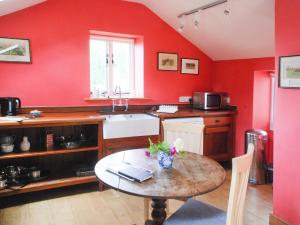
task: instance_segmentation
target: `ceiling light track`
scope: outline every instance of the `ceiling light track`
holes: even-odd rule
[[[185,12],[182,13],[178,15],[178,19],[179,18],[193,14],[199,12],[201,10],[205,10],[209,8],[212,8],[213,7],[227,2],[229,0],[217,0],[217,1],[207,4],[192,10]]]

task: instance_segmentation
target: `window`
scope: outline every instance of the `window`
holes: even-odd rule
[[[138,79],[135,75],[134,39],[120,38],[114,38],[98,36],[90,36],[90,86],[91,98],[109,98],[122,96],[123,97],[141,97],[141,88],[143,88]]]

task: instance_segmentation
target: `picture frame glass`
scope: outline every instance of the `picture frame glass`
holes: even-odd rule
[[[197,59],[190,59],[182,58],[181,63],[181,73],[184,74],[189,74],[198,75],[199,73],[199,60]]]
[[[171,71],[177,71],[178,69],[178,55],[175,53],[158,53],[158,70]]]
[[[0,37],[0,61],[5,62],[20,62],[29,63],[31,62],[30,49],[30,45],[29,40],[25,39],[6,38]]]
[[[284,57],[280,57],[280,82],[279,80],[280,87],[289,88],[300,88],[300,56],[288,56]]]

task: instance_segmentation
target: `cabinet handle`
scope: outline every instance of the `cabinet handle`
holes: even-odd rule
[[[220,122],[220,120],[215,120],[216,123]]]

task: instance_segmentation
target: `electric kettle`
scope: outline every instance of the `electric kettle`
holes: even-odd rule
[[[19,98],[13,97],[7,97],[3,98],[0,98],[0,102],[1,114],[3,116],[14,116],[18,114],[20,110],[21,106],[21,100]]]

